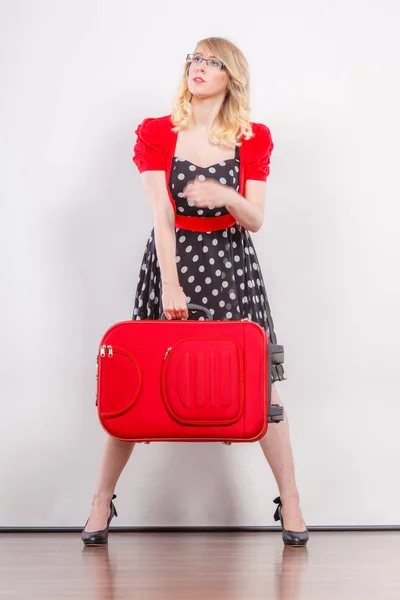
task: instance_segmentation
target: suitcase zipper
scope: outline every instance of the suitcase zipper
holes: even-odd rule
[[[113,349],[111,345],[102,345],[100,349],[100,355],[101,357],[105,357],[106,355],[106,349],[108,349],[108,356],[110,359],[113,355]]]

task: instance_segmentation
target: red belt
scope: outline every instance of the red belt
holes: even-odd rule
[[[195,231],[204,232],[221,230],[233,226],[236,222],[235,218],[231,214],[215,217],[189,217],[176,214],[175,219],[175,226],[179,228]],[[241,227],[239,224],[239,230]]]

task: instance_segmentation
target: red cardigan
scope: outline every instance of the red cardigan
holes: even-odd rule
[[[173,125],[170,114],[156,118],[145,118],[135,131],[137,138],[134,145],[133,161],[141,173],[147,170],[162,170],[166,172],[167,191],[175,212],[176,226],[197,231],[208,231],[227,228],[237,222],[230,214],[218,217],[183,217],[177,213],[176,205],[170,191],[169,182],[177,139],[177,134],[172,131]],[[254,136],[248,140],[241,138],[242,144],[239,148],[240,163],[239,168],[239,194],[244,195],[246,180],[255,180],[266,181],[269,174],[270,155],[274,147],[269,129],[265,124],[252,122],[251,125]]]

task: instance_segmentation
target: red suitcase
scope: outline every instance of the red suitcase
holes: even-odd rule
[[[283,347],[269,344],[266,333],[261,326],[246,319],[235,321],[214,321],[209,310],[194,304],[188,304],[188,310],[203,311],[207,320],[166,320],[163,313],[161,320],[133,320],[116,323],[106,331],[100,342],[97,360],[97,386],[96,403],[100,422],[107,433],[120,440],[149,443],[154,442],[254,442],[265,436],[269,422],[280,422],[283,418],[283,407],[271,404],[271,361],[283,363]]]

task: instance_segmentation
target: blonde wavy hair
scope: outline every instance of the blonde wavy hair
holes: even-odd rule
[[[205,46],[211,54],[221,60],[226,66],[229,79],[227,87],[227,92],[219,114],[220,126],[212,130],[210,136],[210,141],[214,144],[233,148],[240,145],[239,138],[243,135],[247,141],[253,134],[250,122],[249,89],[249,69],[247,60],[241,50],[229,40],[219,37],[211,37],[200,40],[195,47]],[[188,88],[188,74],[190,63],[186,61],[183,74],[178,86],[177,94],[173,102],[172,115],[173,131],[178,132],[187,128],[191,120],[192,112],[191,100],[192,95]]]

